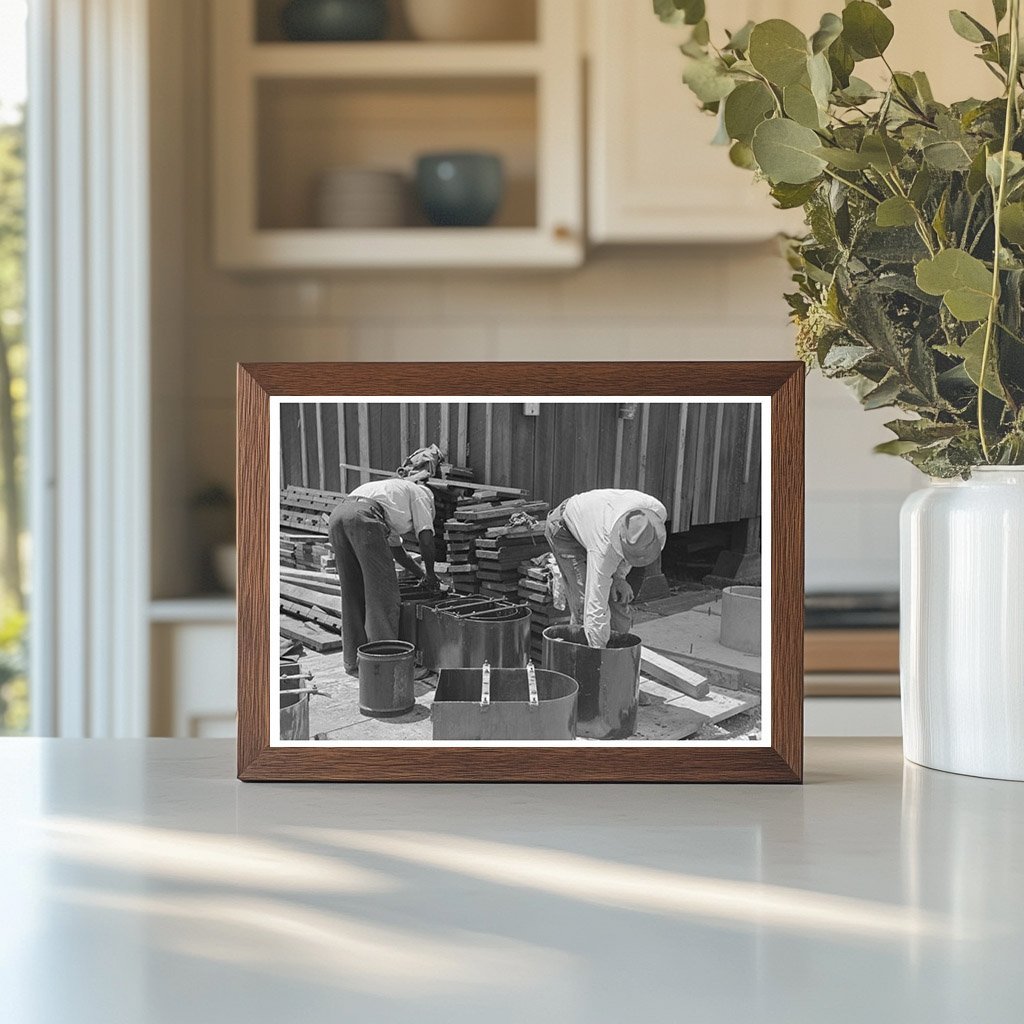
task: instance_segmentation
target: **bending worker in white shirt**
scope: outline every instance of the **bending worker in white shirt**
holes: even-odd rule
[[[342,635],[344,668],[351,676],[358,672],[357,651],[360,646],[371,641],[399,639],[400,597],[395,562],[433,585],[439,586],[434,570],[435,553],[433,528],[435,512],[432,492],[425,486],[403,478],[389,478],[362,485],[343,498],[330,517],[329,532],[339,574],[342,603]],[[416,564],[403,546],[402,537],[408,534],[418,537],[423,568]]]
[[[619,489],[599,489],[581,493],[567,499],[548,515],[545,534],[565,580],[572,626],[583,626],[589,646],[606,647],[612,634],[629,632],[632,622],[629,605],[634,595],[625,577],[633,568],[646,567],[657,560],[665,544],[667,511],[660,501],[639,491]]]

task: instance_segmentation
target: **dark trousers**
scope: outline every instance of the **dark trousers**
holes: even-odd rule
[[[399,587],[393,558],[387,540],[389,532],[384,511],[378,503],[367,498],[345,497],[332,513],[329,524],[329,536],[335,555],[341,588],[343,658],[346,671],[355,675],[358,669],[357,650],[366,642],[397,639],[399,635],[400,605]]]

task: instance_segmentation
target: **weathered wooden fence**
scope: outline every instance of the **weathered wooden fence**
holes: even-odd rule
[[[660,499],[668,510],[674,533],[698,525],[730,522],[760,516],[761,448],[761,408],[756,404],[597,403],[343,403],[285,403],[281,405],[281,452],[282,486],[297,485],[345,492],[374,477],[368,470],[394,470],[414,449],[436,441],[453,464],[471,467],[480,482],[527,489],[533,497],[555,503],[574,493],[597,487],[637,488]]]

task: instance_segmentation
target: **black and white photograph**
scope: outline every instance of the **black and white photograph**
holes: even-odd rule
[[[767,745],[770,740],[770,566],[767,400],[754,398],[650,399],[643,400],[506,400],[271,399],[271,557],[280,559],[271,580],[271,640],[280,655],[270,682],[272,745],[695,743],[710,745]]]

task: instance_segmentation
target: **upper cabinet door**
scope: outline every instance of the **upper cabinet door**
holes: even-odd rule
[[[653,13],[651,0],[586,0],[589,26],[589,229],[592,242],[703,242],[765,239],[781,231],[801,231],[800,211],[776,211],[763,183],[754,183],[751,174],[731,165],[726,148],[710,145],[716,129],[715,120],[701,113],[681,78],[684,62],[678,48],[690,30],[685,26],[663,26]],[[973,55],[973,46],[955,35],[948,21],[947,6],[963,8],[989,26],[993,20],[991,0],[962,0],[954,5],[937,4],[932,0],[900,0],[885,12],[895,23],[896,34],[887,56],[898,70],[926,70],[937,98],[945,102],[972,96],[986,97],[998,94],[998,83]],[[721,39],[724,28],[737,29],[750,19],[786,18],[811,35],[825,10],[842,13],[842,0],[707,0],[713,39]],[[888,78],[881,61],[868,61],[858,66],[858,74],[878,85]]]
[[[699,111],[696,100],[680,80],[685,63],[678,46],[687,38],[689,27],[664,25],[655,17],[650,0],[585,0],[589,5],[590,46],[589,63],[589,228],[592,242],[704,242],[766,239],[781,231],[799,230],[802,221],[798,213],[776,211],[764,183],[755,183],[751,174],[730,164],[727,147],[710,145],[716,130],[715,119]],[[747,20],[786,16],[808,32],[826,6],[821,0],[732,0],[717,3],[708,3],[713,38],[720,38],[724,28],[739,29]]]

